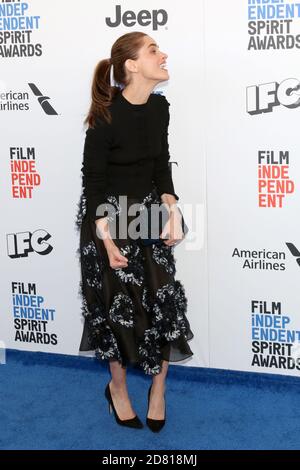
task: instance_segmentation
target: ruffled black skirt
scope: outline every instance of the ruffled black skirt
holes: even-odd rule
[[[161,373],[162,361],[177,362],[194,355],[187,342],[194,337],[187,317],[187,299],[183,285],[175,276],[176,272],[174,253],[175,246],[153,244],[145,246],[128,235],[124,238],[114,235],[114,242],[119,248],[121,253],[128,258],[128,267],[116,269],[110,267],[107,252],[102,239],[96,234],[96,223],[86,215],[86,200],[83,193],[79,205],[76,224],[80,232],[80,245],[77,251],[79,256],[81,269],[80,294],[82,298],[82,311],[84,326],[79,351],[95,351],[96,357],[100,360],[118,361],[123,367],[130,365],[141,368],[145,374],[153,375]],[[106,199],[115,208],[110,220],[119,221],[124,211],[118,196],[110,195]],[[143,199],[127,198],[127,206],[133,203],[146,204],[159,202],[155,189]],[[130,216],[125,219],[130,223]]]

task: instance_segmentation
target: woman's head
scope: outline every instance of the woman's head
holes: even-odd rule
[[[134,54],[129,54],[127,58],[125,59],[123,67],[126,75],[125,84],[133,83],[137,82],[137,84],[142,85],[147,83],[155,87],[159,82],[167,80],[169,78],[168,71],[160,66],[166,62],[167,55],[159,50],[159,46],[153,38],[145,34],[140,42],[139,48],[134,51]]]
[[[118,91],[118,87],[113,86],[110,82],[111,68],[112,66],[113,78],[122,88],[130,84],[154,88],[159,82],[168,80],[169,76],[166,69],[161,68],[161,65],[166,62],[167,55],[159,50],[159,46],[153,38],[146,34],[141,32],[131,32],[123,35],[116,40],[111,49],[111,58],[100,60],[95,69],[92,84],[92,101],[89,112],[84,122],[94,127],[95,119],[98,115],[108,122],[111,122],[111,117],[107,108]]]

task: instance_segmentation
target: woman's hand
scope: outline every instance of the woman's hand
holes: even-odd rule
[[[128,267],[128,259],[124,256],[121,253],[118,247],[113,243],[112,244],[106,247],[107,253],[109,259],[110,267],[114,269]]]
[[[164,240],[164,242],[167,246],[171,246],[179,243],[183,240],[185,236],[182,229],[182,217],[179,211],[174,211],[176,212],[171,211],[168,221],[166,223],[160,236],[160,238],[169,238],[168,240]]]
[[[110,267],[114,269],[122,268],[128,266],[128,259],[122,255],[119,249],[112,239],[110,234],[108,222],[106,218],[103,218],[96,220],[96,226],[99,231],[108,255]]]

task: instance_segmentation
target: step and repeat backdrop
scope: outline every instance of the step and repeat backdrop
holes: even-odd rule
[[[195,336],[190,345],[195,355],[181,365],[283,374],[298,376],[300,367],[300,235],[298,182],[300,178],[298,123],[300,100],[300,68],[298,58],[300,43],[300,5],[293,1],[241,0],[190,0],[184,3],[178,0],[138,1],[85,0],[84,4],[66,0],[0,1],[0,121],[1,218],[0,241],[1,271],[0,344],[5,348],[77,355],[83,326],[79,288],[80,268],[78,255],[79,235],[75,221],[81,190],[81,169],[86,128],[83,123],[89,106],[92,75],[98,60],[110,57],[111,46],[119,36],[132,31],[142,31],[150,35],[168,55],[169,81],[158,84],[153,91],[163,93],[170,103],[169,149],[173,179],[180,205],[190,230],[185,240],[175,248],[177,275],[184,285],[188,299],[188,317]]]

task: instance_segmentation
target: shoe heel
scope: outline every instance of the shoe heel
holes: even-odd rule
[[[165,418],[161,420],[152,419],[147,417],[146,419],[146,423],[149,428],[152,432],[158,432],[162,429],[165,424],[166,420],[166,403],[165,405]],[[152,385],[149,387],[148,394],[148,407],[147,416],[149,411],[150,397],[151,389]]]
[[[105,396],[108,401],[109,409],[109,413],[111,414],[113,410],[116,422],[120,425],[129,427],[134,428],[143,428],[143,423],[142,423],[137,415],[133,418],[126,420],[121,420],[118,415],[114,406],[111,395],[110,390],[109,383],[108,383],[105,389]]]

